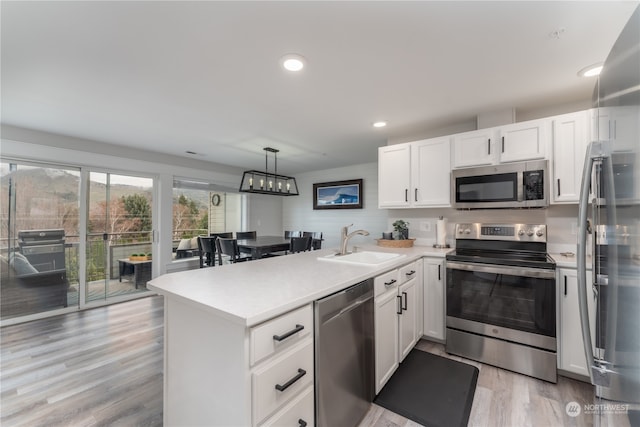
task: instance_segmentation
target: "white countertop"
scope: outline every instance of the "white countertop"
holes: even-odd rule
[[[577,268],[577,255],[569,256],[562,255],[562,253],[549,253],[549,255],[556,263],[556,268]],[[591,262],[591,257],[587,256],[586,266],[587,270],[591,270],[592,263]]]
[[[326,249],[263,259],[259,260],[166,274],[153,279],[147,284],[148,288],[166,297],[176,298],[204,309],[229,320],[249,327],[316,300],[364,280],[426,256],[443,258],[452,249],[437,249],[425,246],[416,246],[404,249],[379,247],[380,246],[358,246],[359,250],[400,253],[404,256],[376,266],[355,265],[318,260],[317,258],[337,251],[333,249]]]

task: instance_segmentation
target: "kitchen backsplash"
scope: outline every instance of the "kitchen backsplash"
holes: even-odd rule
[[[391,224],[397,219],[403,219],[409,222],[410,237],[415,238],[418,245],[433,245],[436,240],[436,224],[439,217],[443,216],[447,221],[447,241],[453,248],[455,244],[454,228],[456,223],[471,222],[496,223],[519,223],[546,224],[548,228],[548,252],[576,251],[577,225],[577,205],[554,205],[545,209],[529,209],[457,210],[450,208],[412,209],[395,209],[389,210],[388,227],[392,229]]]

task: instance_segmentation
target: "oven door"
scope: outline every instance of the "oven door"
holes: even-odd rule
[[[556,303],[555,270],[505,266],[474,263],[447,261],[447,326],[464,329],[482,334],[484,330],[478,330],[478,324],[497,335],[500,331],[499,338],[522,342],[528,336],[534,337],[530,345],[548,347],[537,343],[536,337],[540,335],[554,338],[550,340],[542,339],[555,349],[556,325]]]

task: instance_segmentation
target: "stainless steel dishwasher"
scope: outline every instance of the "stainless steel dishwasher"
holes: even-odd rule
[[[316,425],[320,427],[344,427],[357,426],[369,409],[375,393],[374,362],[374,322],[373,279],[369,279],[337,293],[316,301],[314,305],[316,406]]]

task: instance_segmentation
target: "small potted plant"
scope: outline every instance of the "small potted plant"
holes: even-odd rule
[[[395,231],[397,232],[398,236],[397,238],[400,240],[404,240],[408,239],[409,228],[408,230],[409,223],[401,219],[395,221],[392,225],[393,225]]]

